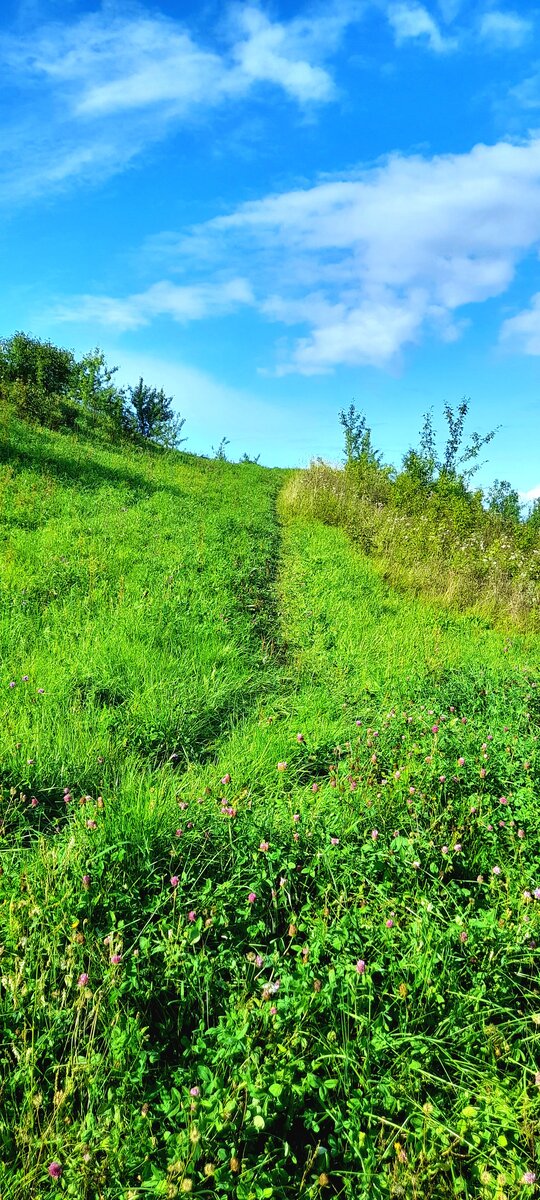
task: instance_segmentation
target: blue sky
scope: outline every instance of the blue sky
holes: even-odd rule
[[[227,436],[232,458],[247,452],[269,464],[304,465],[315,455],[338,461],[342,445],[337,412],[352,401],[367,414],[377,444],[394,464],[416,439],[424,411],[471,396],[470,430],[502,426],[478,481],[506,478],[526,497],[540,496],[540,8],[475,0],[329,0],[319,3],[108,3],[92,8],[75,0],[4,2],[0,84],[4,109],[0,163],[3,335],[20,328],[81,352],[100,345],[124,382],[146,381],[165,388],[186,420],[187,449],[205,453]]]

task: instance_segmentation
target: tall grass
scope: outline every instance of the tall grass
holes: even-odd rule
[[[395,590],[337,527],[275,513],[275,496],[284,474],[190,458],[115,453],[72,438],[18,428],[5,451],[2,720],[4,747],[0,893],[1,914],[0,1189],[3,1200],[25,1200],[62,1193],[83,1200],[131,1200],[188,1194],[250,1200],[324,1197],[513,1200],[531,1194],[540,1132],[540,994],[538,989],[540,713],[537,636],[494,631],[487,622]]]
[[[316,460],[307,471],[295,473],[284,488],[281,501],[282,511],[342,526],[360,549],[371,555],[386,578],[396,586],[500,624],[501,629],[508,623],[518,629],[540,630],[540,529],[536,526],[518,524],[483,510],[480,493],[460,494],[460,489],[438,487],[431,492],[407,488],[405,473],[393,482],[385,471],[374,467],[366,471],[350,468],[342,470]]]

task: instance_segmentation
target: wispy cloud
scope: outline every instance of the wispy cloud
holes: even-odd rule
[[[59,304],[51,314],[55,321],[80,323],[89,322],[122,331],[133,330],[149,324],[157,317],[167,316],[182,324],[211,317],[224,315],[253,302],[253,294],[250,286],[244,279],[235,278],[222,282],[196,284],[192,286],[180,286],[168,281],[159,281],[143,292],[120,298],[102,295],[83,295],[71,297],[68,303]]]
[[[166,258],[202,271],[213,258],[241,274],[256,277],[260,311],[272,321],[306,327],[277,369],[281,372],[296,371],[305,374],[328,371],[340,364],[388,366],[404,347],[429,336],[445,340],[457,339],[471,313],[461,309],[503,294],[513,278],[516,264],[540,242],[540,138],[522,144],[477,145],[468,154],[433,157],[395,155],[351,178],[326,181],[310,188],[277,194],[246,204],[227,216],[217,217],[176,241],[168,234]]]
[[[533,22],[529,19],[511,11],[493,10],[483,13],[479,22],[479,34],[482,39],[491,46],[505,50],[520,47],[530,38],[533,31]]]
[[[531,297],[530,306],[512,317],[505,320],[500,330],[500,341],[502,346],[511,351],[533,356],[540,356],[540,291]]]
[[[525,492],[520,493],[520,499],[523,503],[527,503],[532,504],[535,500],[540,499],[540,483],[529,490]]]
[[[64,307],[65,319],[97,319],[126,329],[147,323],[160,314],[182,322],[231,312],[242,305],[255,305],[265,320],[298,330],[292,343],[282,339],[277,373],[317,374],[330,372],[341,364],[386,367],[398,361],[403,349],[428,337],[443,341],[457,340],[472,319],[470,307],[504,294],[512,280],[517,263],[540,244],[540,137],[521,144],[477,145],[468,154],[433,157],[395,155],[352,176],[262,198],[176,236],[169,233],[153,241],[148,259],[155,267],[161,256],[171,274],[176,268],[190,276],[188,285],[164,281],[128,298],[79,296]],[[501,338],[526,353],[540,353],[540,293],[530,310],[504,323]]]
[[[404,2],[391,4],[388,10],[388,18],[398,44],[413,39],[424,39],[435,53],[444,53],[457,48],[457,41],[453,38],[447,38],[443,36],[434,18],[422,4]]]
[[[180,124],[223,106],[242,102],[257,88],[270,87],[301,108],[330,101],[337,89],[326,63],[349,25],[360,17],[364,6],[357,0],[337,0],[327,14],[274,22],[258,7],[244,3],[231,8],[218,30],[212,30],[212,45],[204,42],[178,20],[141,11],[121,16],[106,7],[74,21],[57,22],[34,30],[26,40],[5,33],[0,39],[0,62],[20,114],[17,124],[4,126],[3,138],[7,151],[0,194],[13,199],[77,179],[100,178],[121,169],[147,147]]]

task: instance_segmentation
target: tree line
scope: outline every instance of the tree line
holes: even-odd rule
[[[16,332],[11,337],[0,338],[0,399],[13,408],[18,415],[55,430],[65,429],[86,434],[100,435],[108,440],[128,440],[175,449],[186,440],[180,436],[186,420],[173,412],[173,398],[166,395],[163,389],[148,385],[141,377],[135,386],[119,387],[115,380],[118,368],[109,366],[102,351],[98,347],[78,360],[73,352],[22,332]]]

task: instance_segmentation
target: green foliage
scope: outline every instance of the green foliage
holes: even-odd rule
[[[433,425],[433,410],[429,410],[425,415],[418,449],[410,449],[403,458],[403,473],[409,477],[413,484],[424,489],[429,488],[440,480],[453,480],[465,486],[481,465],[476,461],[484,446],[490,443],[497,433],[497,428],[484,435],[474,432],[470,436],[468,443],[464,445],[466,419],[469,412],[470,400],[464,398],[455,410],[446,402],[444,406],[444,414],[448,429],[445,447],[440,454],[437,448],[436,437]],[[466,467],[467,462],[474,464]]]
[[[123,436],[129,432],[130,423],[126,405],[125,391],[114,384],[113,380],[118,368],[109,368],[102,350],[98,348],[84,356],[76,366],[73,395],[82,410],[77,424],[81,431],[90,432],[96,429],[101,430],[113,440]]]
[[[185,418],[175,417],[172,407],[173,399],[166,396],[163,389],[159,390],[146,385],[141,377],[137,385],[129,388],[129,400],[134,416],[136,433],[144,439],[149,439],[170,449],[179,447],[185,440],[179,436],[185,422]]]
[[[54,433],[12,419],[1,444],[3,546],[0,607],[1,914],[0,1191],[6,1200],[63,1194],[78,1200],[216,1195],[234,1200],[293,1200],[339,1194],[344,1199],[517,1200],[525,1195],[540,1143],[538,948],[540,937],[540,752],[538,637],[494,632],[485,620],[421,601],[390,586],[374,561],[357,552],[344,530],[290,516],[290,494],[299,476],[181,454],[157,455]],[[306,500],[339,524],[344,506],[378,539],[380,513],[402,520],[390,504],[379,510],[355,491],[353,474],[317,464],[321,499],[306,489]]]
[[[71,351],[59,349],[49,342],[45,342],[21,332],[16,332],[12,337],[0,339],[0,395],[2,399],[12,405],[20,416],[57,428],[64,426],[74,428],[77,410],[72,401],[72,389],[76,371],[76,363]]]
[[[486,496],[487,506],[490,512],[496,513],[506,521],[515,522],[519,522],[521,514],[521,506],[517,490],[513,489],[511,485],[508,481],[503,481],[495,480],[487,492]]]
[[[227,461],[227,457],[225,451],[226,446],[230,444],[228,439],[224,436],[216,449],[213,445],[212,448],[212,453],[214,458],[219,461]]]
[[[374,450],[371,439],[372,435],[364,414],[356,409],[352,402],[348,410],[340,410],[339,419],[344,431],[345,443],[345,461],[347,465],[360,462],[365,466],[377,467],[381,460],[381,454]]]

